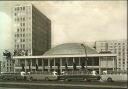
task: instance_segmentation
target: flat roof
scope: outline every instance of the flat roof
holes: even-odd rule
[[[32,58],[30,59],[34,58],[32,59],[37,58],[60,58],[73,57],[86,57],[86,55],[52,55],[46,56],[40,55],[42,56],[13,56],[13,59],[27,59]],[[87,57],[116,57],[118,55],[114,54],[88,54]]]

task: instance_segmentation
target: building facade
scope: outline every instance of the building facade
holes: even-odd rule
[[[5,72],[9,73],[12,72],[10,73],[14,72],[14,60],[13,59],[9,59],[4,56],[2,61],[1,62],[1,72]]]
[[[60,45],[59,45],[51,49],[44,54],[45,55],[39,56],[17,56],[12,58],[15,60],[15,72],[19,72],[23,71],[27,72],[32,71],[30,72],[36,71],[40,72],[51,71],[57,71],[59,68],[60,72],[68,70],[69,71],[77,70],[81,70],[82,67],[86,68],[90,70],[94,70],[98,72],[100,74],[103,72],[101,71],[110,70],[116,70],[116,55],[114,54],[98,54],[96,50],[87,46],[84,48],[82,47],[80,43],[68,43]],[[87,54],[86,56],[85,51],[86,49]]]
[[[115,54],[117,54],[117,66],[118,70],[127,70],[128,63],[127,54],[128,53],[127,50],[127,41],[125,40],[109,40],[107,41],[98,41],[95,43],[96,47],[96,49],[98,52],[105,51],[109,51]]]
[[[2,65],[1,64],[2,64],[0,60],[0,73],[1,73],[1,69]]]
[[[14,54],[19,56],[28,55],[41,55],[49,49],[51,48],[51,21],[42,13],[33,5],[31,4],[18,4],[13,7],[13,22],[14,28],[13,28],[15,32],[14,33],[14,50],[15,50]]]

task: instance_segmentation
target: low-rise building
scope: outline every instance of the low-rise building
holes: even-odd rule
[[[53,48],[48,51],[43,55],[39,56],[17,56],[13,57],[15,61],[15,72],[26,71],[26,72],[31,71],[42,71],[40,72],[47,71],[57,71],[58,69],[62,72],[63,71],[69,70],[68,71],[76,70],[80,70],[83,67],[88,69],[90,70],[94,70],[101,74],[103,70],[116,70],[117,66],[116,65],[116,54],[100,54],[93,48],[88,47],[90,46],[85,45],[85,47],[82,47],[80,43],[64,43],[66,44],[59,45]]]

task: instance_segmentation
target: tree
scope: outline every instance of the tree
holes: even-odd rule
[[[6,49],[4,53],[3,51],[3,57],[4,55],[7,59],[11,59],[11,52],[10,52],[7,50]]]

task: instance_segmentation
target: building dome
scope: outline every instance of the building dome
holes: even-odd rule
[[[85,50],[83,46],[82,47],[81,43],[64,43],[66,44],[62,44],[55,47],[44,53],[44,56],[57,55],[85,55]],[[91,48],[86,45],[85,44],[87,54],[98,54],[98,53],[95,49]]]

